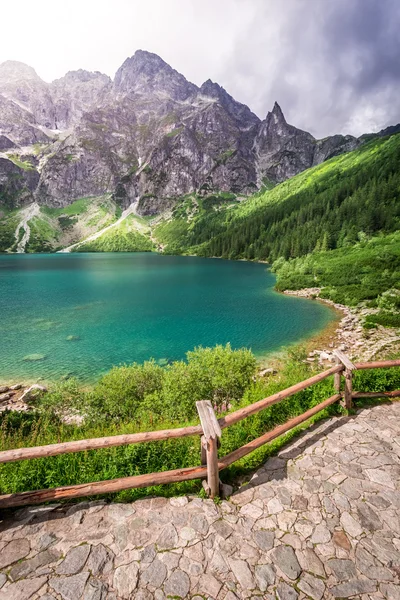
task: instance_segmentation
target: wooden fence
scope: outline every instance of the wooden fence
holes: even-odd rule
[[[343,353],[336,351],[336,365],[321,373],[257,402],[228,414],[218,420],[209,401],[196,402],[200,420],[200,425],[181,428],[66,442],[37,447],[21,448],[0,452],[0,463],[5,463],[28,459],[40,458],[74,452],[190,436],[201,436],[201,465],[199,466],[83,484],[4,495],[0,496],[0,508],[12,507],[115,492],[127,489],[138,488],[203,478],[203,484],[210,497],[218,496],[220,487],[219,472],[256,449],[271,441],[311,418],[319,412],[336,402],[341,401],[347,409],[351,409],[353,399],[367,397],[400,397],[400,390],[389,392],[354,392],[352,388],[352,371],[357,370],[400,367],[400,360],[383,361],[353,364]],[[312,408],[223,457],[218,458],[218,449],[222,430],[309,387],[333,375],[334,379],[335,394]],[[344,375],[344,390],[341,392],[341,381]]]

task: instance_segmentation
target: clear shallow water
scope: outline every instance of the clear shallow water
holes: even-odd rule
[[[84,381],[91,381],[115,365],[154,358],[162,362],[183,358],[186,352],[199,345],[208,346],[230,342],[234,348],[249,347],[258,355],[269,352],[313,334],[324,327],[333,317],[333,312],[319,303],[278,294],[273,291],[275,277],[261,264],[186,257],[165,256],[147,253],[116,254],[0,255],[0,379],[53,379],[72,374]]]

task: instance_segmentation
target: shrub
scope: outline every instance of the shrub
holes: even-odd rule
[[[225,347],[220,345],[213,348],[197,348],[193,351],[187,353],[187,362],[182,361],[174,363],[167,371],[162,394],[164,406],[168,412],[168,416],[182,418],[196,416],[196,409],[195,402],[201,400],[210,400],[218,413],[234,402],[240,400],[245,390],[249,385],[256,368],[256,359],[248,349],[233,350],[228,343]]]
[[[165,370],[153,361],[147,361],[141,365],[136,363],[113,368],[110,372],[103,376],[92,392],[87,395],[87,404],[88,416],[91,421],[103,420],[105,417],[114,421],[134,419],[146,397],[162,390],[165,374]]]

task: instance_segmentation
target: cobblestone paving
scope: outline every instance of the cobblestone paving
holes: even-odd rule
[[[0,600],[80,600],[94,600],[186,598],[224,600],[259,598],[285,600],[335,598],[400,600],[400,403],[360,411],[355,418],[332,419],[316,426],[268,461],[252,478],[250,484],[219,505],[198,498],[148,499],[130,504],[107,504],[96,502],[23,509],[4,518],[0,525]]]

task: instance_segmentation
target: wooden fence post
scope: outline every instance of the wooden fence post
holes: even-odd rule
[[[345,408],[349,411],[352,407],[352,370],[346,368],[345,373],[345,383],[344,400]]]
[[[352,371],[357,369],[356,365],[352,363],[348,357],[337,349],[334,352],[337,361],[341,362],[345,366],[344,376],[345,380],[344,395],[344,407],[349,411],[352,407],[352,397],[353,393],[352,384]],[[334,383],[336,390],[340,391],[340,374],[336,374],[339,375],[339,381],[335,374],[335,381]]]
[[[341,372],[337,372],[339,373],[335,373],[334,378],[334,387],[336,392],[339,393],[340,393],[341,381]],[[336,356],[335,359],[336,359],[336,363],[337,365],[341,364],[341,362],[338,356]]]
[[[219,495],[219,487],[220,483],[219,479],[218,458],[218,442],[221,436],[221,429],[210,401],[197,401],[196,405],[204,434],[201,439],[201,458],[202,464],[207,464],[207,482],[205,486],[206,491],[211,498],[213,498]]]

